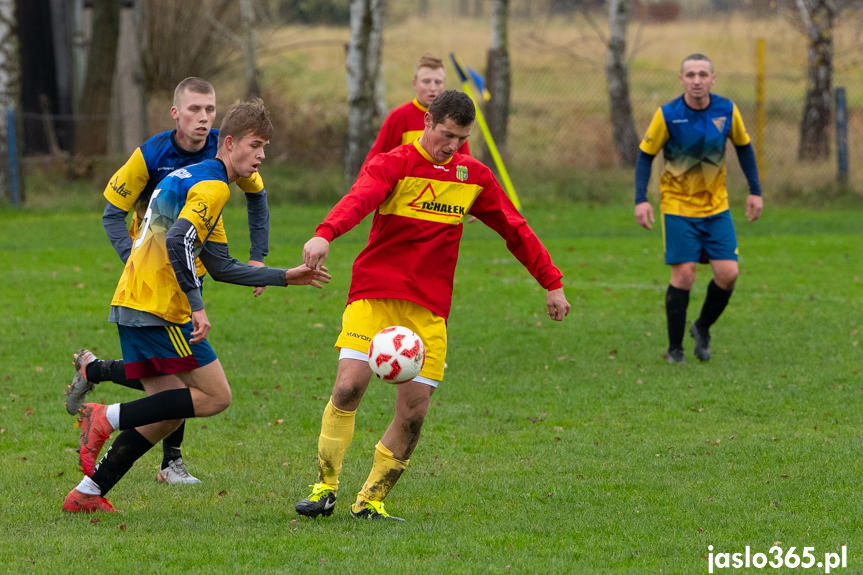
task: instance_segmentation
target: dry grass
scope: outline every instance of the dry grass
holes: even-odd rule
[[[656,107],[676,96],[681,91],[676,77],[680,59],[692,52],[705,52],[713,59],[717,70],[716,92],[736,100],[752,136],[755,132],[756,38],[766,39],[766,125],[761,164],[767,197],[797,187],[797,195],[831,186],[836,172],[834,159],[819,165],[799,165],[796,158],[799,126],[806,86],[806,41],[788,17],[754,18],[737,14],[666,23],[633,23],[630,27],[630,82],[636,132],[644,132]],[[611,138],[604,70],[605,52],[599,34],[582,15],[569,19],[511,19],[509,31],[513,83],[508,144],[503,153],[511,172],[535,180],[550,172],[608,170],[618,164]],[[258,33],[262,88],[279,126],[271,151],[279,161],[300,165],[340,163],[346,119],[345,46],[350,37],[347,28],[289,26],[276,29],[262,28]],[[456,17],[446,11],[424,20],[394,10],[385,32],[383,63],[387,104],[392,107],[414,96],[410,83],[415,61],[425,51],[447,58],[452,51],[473,68],[484,71],[490,32],[490,21]],[[855,146],[854,137],[863,117],[863,61],[858,34],[861,19],[853,15],[842,19],[836,31],[835,86],[846,86],[851,119],[850,140],[851,189],[863,190],[863,172],[855,167],[863,164],[863,146]],[[221,109],[242,97],[242,75],[235,72],[216,78]],[[167,97],[151,99],[152,128],[168,127],[164,111],[169,104]],[[731,185],[742,186],[732,154]],[[604,14],[596,14],[595,24],[605,29]],[[449,87],[459,87],[450,66]],[[477,143],[482,139],[477,128],[472,137]]]

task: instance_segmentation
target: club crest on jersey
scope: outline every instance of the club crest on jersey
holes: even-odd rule
[[[719,131],[722,132],[726,123],[726,117],[718,117],[713,119],[713,122]]]
[[[466,181],[468,178],[468,171],[467,166],[461,165],[456,166],[456,176],[459,181]]]

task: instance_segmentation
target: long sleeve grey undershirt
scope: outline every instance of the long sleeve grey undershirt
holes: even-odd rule
[[[259,193],[245,193],[247,212],[250,243],[250,260],[263,261],[268,252],[269,232],[270,220],[266,190],[262,189]]]
[[[166,248],[180,288],[187,296],[193,312],[204,308],[200,290],[200,282],[195,273],[195,257],[200,257],[209,274],[217,281],[241,285],[254,286],[273,285],[286,286],[285,269],[248,266],[231,257],[226,243],[218,242],[205,242],[202,248],[196,248],[197,232],[192,223],[180,217],[172,226],[166,236]]]
[[[126,216],[129,213],[118,208],[109,202],[106,203],[102,218],[104,228],[108,238],[121,260],[125,263],[129,257],[133,244],[126,225]]]

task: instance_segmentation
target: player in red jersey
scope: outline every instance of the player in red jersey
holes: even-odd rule
[[[372,373],[368,363],[369,341],[382,327],[401,324],[417,333],[425,343],[426,361],[418,378],[398,385],[394,418],[375,449],[372,470],[350,510],[353,517],[397,520],[386,512],[382,502],[402,474],[418,441],[432,393],[443,378],[447,344],[446,321],[450,311],[455,267],[465,219],[471,214],[500,234],[513,254],[547,291],[546,301],[548,316],[559,322],[571,311],[562,286],[562,274],[541,242],[515,208],[488,167],[476,159],[456,151],[466,142],[475,119],[475,105],[467,94],[447,90],[434,98],[424,118],[424,130],[420,139],[376,156],[364,167],[348,194],[336,204],[303,248],[304,264],[317,269],[328,257],[330,242],[358,224],[370,212],[375,212],[368,243],[354,261],[350,291],[336,348],[340,349],[340,360],[332,395],[324,411],[318,443],[319,474],[309,496],[295,505],[298,513],[312,517],[333,514],[342,462],[353,436],[355,415]]]
[[[416,95],[414,99],[399,106],[391,111],[384,120],[377,137],[364,162],[365,165],[377,154],[388,152],[400,145],[412,142],[420,137],[424,130],[424,117],[433,99],[444,90],[446,75],[443,60],[426,53],[417,62],[412,83]],[[466,141],[458,151],[466,154],[470,153],[468,144]]]

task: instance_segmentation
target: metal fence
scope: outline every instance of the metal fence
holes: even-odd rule
[[[718,79],[713,91],[736,101],[755,143],[766,193],[801,194],[818,192],[837,180],[837,156],[832,129],[829,135],[833,155],[823,161],[802,163],[796,157],[806,89],[807,41],[788,10],[710,11],[703,2],[695,2],[670,21],[636,20],[629,25],[629,80],[636,132],[643,133],[657,107],[681,93],[677,73],[683,56],[693,52],[707,53],[715,64]],[[573,14],[563,17],[538,13],[511,14],[509,40],[512,69],[512,87],[508,139],[502,151],[510,171],[525,178],[560,177],[621,171],[614,148],[605,81],[604,12],[595,10],[591,15]],[[339,133],[340,117],[348,115],[344,92],[344,51],[339,44],[308,42],[307,53],[296,58],[333,60],[323,72],[335,88],[327,93],[332,102],[292,102],[290,132],[295,135],[293,152],[281,154],[281,161],[304,165],[312,158],[325,158],[333,164],[339,163],[343,135]],[[385,71],[403,77],[411,73],[386,63],[399,58],[410,71],[417,55],[428,50],[444,56],[454,49],[470,66],[482,70],[487,42],[487,17],[469,18],[451,14],[440,15],[431,31],[424,22],[406,21],[403,14],[387,24],[393,31],[385,44]],[[846,89],[848,109],[848,186],[863,191],[863,147],[855,141],[863,118],[863,52],[858,44],[861,16],[856,11],[836,22],[834,85]],[[46,147],[65,154],[73,127],[83,118],[30,114],[18,117],[19,152],[24,162],[38,163]],[[765,60],[763,113],[765,121],[763,132],[756,129],[756,97],[757,43],[763,39]],[[325,105],[336,128],[315,131],[314,123]],[[745,186],[730,150],[729,185]],[[398,97],[387,97],[390,102],[402,101],[410,86],[399,86]],[[122,161],[132,150],[114,148],[117,161]],[[330,30],[331,37],[348,38],[349,30]],[[404,41],[418,30],[423,32],[422,40]],[[109,117],[87,118],[86,122],[109,121]],[[387,86],[392,89],[399,80],[388,77]],[[260,42],[267,43],[272,36],[262,33]],[[274,83],[269,93],[282,93]]]

